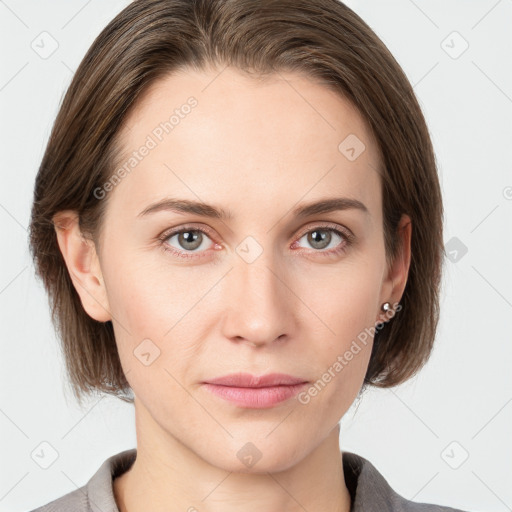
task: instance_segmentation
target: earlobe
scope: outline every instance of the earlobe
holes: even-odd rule
[[[111,320],[111,316],[105,287],[95,245],[93,241],[85,238],[80,230],[78,215],[75,211],[65,210],[57,213],[53,218],[58,244],[71,279],[83,306],[88,315],[97,321],[104,322]]]

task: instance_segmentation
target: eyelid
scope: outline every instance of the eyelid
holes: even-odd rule
[[[193,224],[186,224],[178,226],[174,228],[170,228],[161,233],[157,238],[160,240],[164,240],[168,238],[173,235],[183,232],[189,231],[193,231],[197,230],[206,233],[213,240],[215,237],[212,230],[206,226],[202,225],[198,226],[192,223]]]
[[[300,238],[311,231],[315,229],[324,229],[326,228],[341,232],[342,236],[343,234],[349,243],[352,241],[354,237],[353,233],[347,228],[341,225],[334,223],[329,222],[315,221],[317,222],[312,222],[303,228],[301,230],[297,236],[297,238]]]
[[[300,238],[313,229],[328,228],[340,231],[349,239],[354,237],[353,233],[347,228],[338,224],[326,221],[312,221],[302,228],[295,236],[296,238]],[[203,225],[199,226],[193,223],[189,223],[173,228],[166,229],[160,236],[159,234],[158,239],[165,239],[175,234],[189,230],[195,230],[202,231],[209,235],[212,239],[215,238],[212,230],[208,227]]]

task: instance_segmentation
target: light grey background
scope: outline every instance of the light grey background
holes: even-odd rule
[[[509,323],[512,317],[512,68],[512,0],[486,1],[354,0],[347,2],[382,38],[410,78],[428,121],[436,151],[446,211],[445,240],[452,261],[447,262],[442,299],[442,315],[436,346],[429,363],[417,377],[395,389],[370,391],[342,420],[341,447],[370,459],[397,492],[414,501],[437,503],[472,511],[512,511],[512,342]],[[28,252],[27,235],[34,179],[58,107],[74,71],[96,35],[128,2],[124,1],[72,1],[0,0],[1,64],[0,68],[1,168],[0,207],[1,247],[0,284],[1,344],[0,433],[0,511],[28,511],[83,485],[109,455],[135,446],[133,407],[115,399],[99,396],[79,410],[66,386],[62,357],[49,317],[46,295],[35,275]],[[49,442],[59,456],[46,470],[39,465],[51,462],[51,449],[44,448],[46,462],[30,454],[41,453],[41,443]],[[54,38],[59,47],[49,56],[40,53],[51,50]]]

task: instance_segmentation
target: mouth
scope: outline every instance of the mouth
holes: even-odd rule
[[[216,396],[222,399],[240,407],[251,408],[269,408],[288,400],[293,397],[309,384],[307,380],[289,375],[280,373],[276,373],[259,376],[245,373],[229,374],[222,377],[211,379],[202,383],[204,388]]]

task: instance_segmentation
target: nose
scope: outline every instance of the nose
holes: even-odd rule
[[[270,250],[264,252],[254,261],[249,263],[242,258],[235,254],[234,261],[234,268],[230,271],[223,284],[223,298],[226,306],[223,327],[223,333],[225,337],[235,342],[244,342],[251,346],[264,346],[279,340],[283,341],[293,335],[296,324],[296,298],[290,288],[290,277],[283,264],[278,266],[276,261],[272,258]]]

